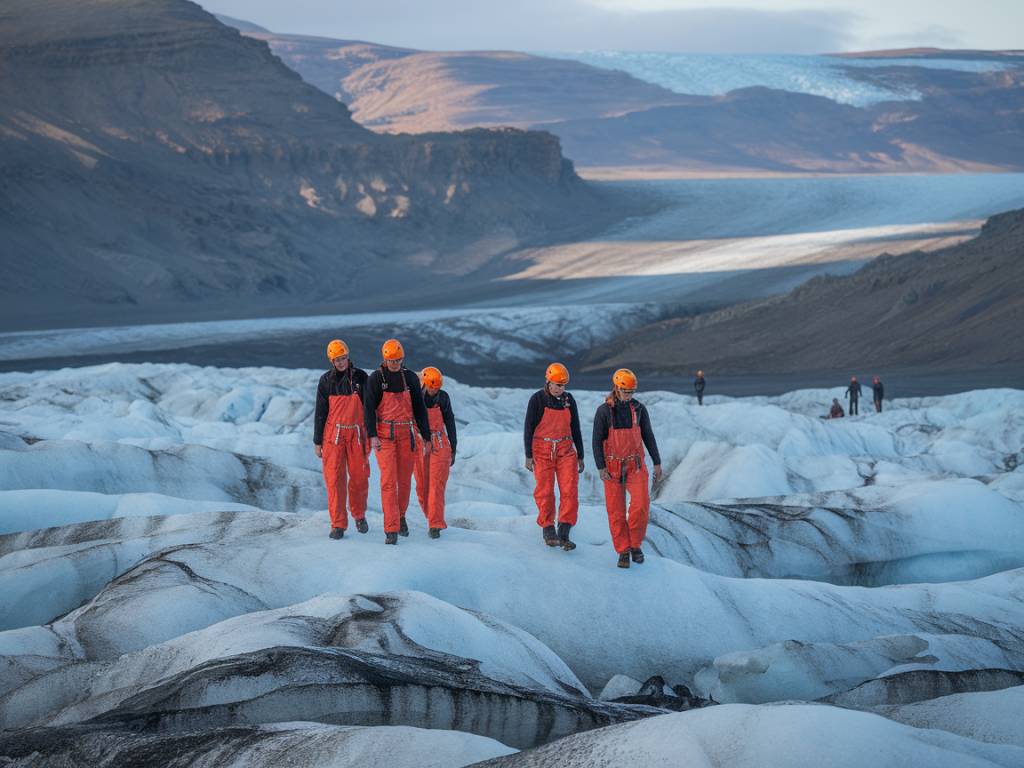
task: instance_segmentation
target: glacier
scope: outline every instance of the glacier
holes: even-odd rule
[[[999,71],[1008,68],[1009,64],[992,60],[907,58],[865,59],[836,58],[818,55],[776,54],[716,54],[628,51],[578,51],[550,53],[546,55],[575,60],[605,69],[621,70],[640,79],[682,94],[717,95],[741,88],[760,86],[825,97],[841,103],[862,107],[886,100],[917,100],[922,94],[911,88],[887,87],[851,77],[845,70],[896,66],[971,72]]]
[[[432,541],[413,500],[409,538],[384,547],[376,466],[371,477],[367,535],[331,540],[319,464],[311,445],[313,395],[319,371],[274,368],[224,369],[183,365],[111,364],[46,372],[0,374],[0,755],[12,765],[138,760],[173,749],[192,765],[276,765],[285,753],[298,765],[354,765],[357,757],[394,752],[393,765],[564,764],[566,748],[591,765],[614,764],[629,756],[639,764],[794,765],[861,765],[868,749],[881,764],[1020,765],[1024,758],[1018,711],[1024,683],[1024,390],[1004,389],[891,401],[884,412],[826,422],[821,417],[842,388],[798,391],[775,397],[692,397],[640,391],[658,435],[666,477],[654,494],[645,565],[615,569],[599,480],[588,456],[574,553],[544,548],[534,518],[531,477],[522,466],[521,419],[530,391],[446,382],[459,424],[459,452],[448,489],[448,531]],[[576,391],[585,433],[604,392]],[[666,715],[665,702],[684,686],[701,708]],[[634,695],[657,679],[664,689],[648,699]]]

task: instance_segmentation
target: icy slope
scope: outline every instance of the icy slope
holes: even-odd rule
[[[861,768],[866,765],[884,768],[927,765],[931,768],[981,768],[988,765],[1015,768],[1024,761],[1024,748],[984,743],[938,731],[910,728],[873,715],[823,706],[789,705],[764,706],[728,705],[669,715],[573,736],[558,743],[482,764],[512,768],[553,768],[566,765],[567,754],[578,764],[594,768],[635,765],[647,768],[672,768],[683,765],[699,768],[759,768],[775,765],[791,768]]]
[[[667,478],[656,491],[645,565],[617,570],[592,457],[581,481],[581,513],[572,554],[543,547],[534,518],[532,477],[522,468],[521,419],[530,391],[447,385],[460,425],[459,451],[449,487],[448,530],[433,542],[413,500],[409,538],[384,547],[375,468],[371,482],[369,533],[330,541],[319,465],[311,446],[314,371],[113,365],[0,378],[0,633],[0,753],[32,766],[31,751],[83,765],[90,750],[116,761],[176,745],[195,764],[234,765],[247,754],[257,766],[294,742],[293,728],[312,729],[322,747],[360,754],[351,732],[373,749],[392,731],[334,729],[336,725],[433,727],[467,750],[464,763],[504,754],[459,741],[458,730],[521,748],[662,711],[592,699],[617,674],[643,681],[655,675],[721,702],[753,703],[816,698],[860,709],[1021,685],[1024,680],[1024,391],[998,390],[892,402],[883,413],[827,422],[819,418],[838,391],[804,391],[773,398],[709,398],[701,409],[688,397],[656,392],[640,394],[652,413]],[[761,723],[792,735],[795,717],[850,731],[851,745],[884,736],[881,764],[909,753],[935,763],[1010,765],[1017,755],[958,736],[936,736],[869,715],[836,710],[722,706],[678,715],[696,732]],[[697,761],[705,748],[723,765],[745,764],[709,735],[664,744],[669,751]],[[914,718],[974,738],[946,706]],[[587,435],[602,393],[576,392]],[[766,766],[783,764],[752,727],[748,743]],[[990,698],[1005,722],[1014,697]],[[313,765],[320,750],[295,751],[298,765]],[[641,749],[662,743],[653,724]],[[807,756],[834,747],[811,740]],[[327,725],[274,726],[299,719]],[[1015,744],[1001,724],[995,740]],[[541,750],[515,758],[546,760]]]

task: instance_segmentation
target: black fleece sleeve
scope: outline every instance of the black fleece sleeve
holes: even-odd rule
[[[442,391],[439,400],[439,406],[441,410],[448,438],[451,448],[453,456],[456,454],[457,444],[457,440],[456,425],[450,398],[447,392]]]
[[[568,403],[570,410],[570,425],[573,440],[579,460],[583,460],[585,455],[583,441],[577,404],[570,393],[568,396]]]
[[[375,370],[368,378],[365,389],[364,400],[364,419],[367,436],[371,438],[377,436],[377,416],[376,412],[382,397],[382,375],[379,370]]]
[[[603,443],[607,438],[610,425],[610,410],[606,404],[602,404],[596,411],[594,419],[592,438],[592,447],[595,463],[598,470],[602,470],[606,468],[606,462]]]
[[[643,441],[651,458],[653,465],[657,466],[661,464],[660,455],[654,435],[649,415],[647,408],[641,405],[639,417],[639,424]]]
[[[532,441],[535,430],[541,419],[543,408],[541,402],[541,392],[536,392],[531,398],[529,402],[524,423],[524,439],[525,455],[527,459],[532,458]]]
[[[314,422],[314,428],[313,443],[316,445],[322,445],[323,434],[329,412],[328,377],[325,373],[319,380],[317,389]]]
[[[413,371],[406,369],[403,372],[410,395],[414,418],[419,428],[422,438],[429,443],[431,436],[427,411],[419,381],[417,376]]]

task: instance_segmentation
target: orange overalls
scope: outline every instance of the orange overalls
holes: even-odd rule
[[[538,511],[537,524],[542,527],[555,526],[555,501],[554,486],[557,477],[559,493],[558,522],[570,525],[576,525],[578,513],[578,461],[571,433],[571,412],[569,408],[555,409],[545,407],[542,417],[533,434],[532,447],[536,485],[534,496]]]
[[[614,428],[613,418],[603,448],[606,469],[613,479],[604,481],[605,499],[613,545],[617,553],[622,554],[634,549],[640,549],[645,536],[649,517],[649,474],[646,466],[642,436],[634,407],[630,404],[631,424],[629,428]],[[626,497],[627,490],[630,496],[627,520]]]
[[[449,475],[451,463],[451,447],[446,431],[440,405],[427,408],[433,451],[427,455],[420,453],[417,458],[414,469],[416,481],[416,487],[419,504],[427,520],[429,528],[443,529],[447,527],[444,519],[445,499],[445,490]]]
[[[401,393],[384,391],[377,409],[377,434],[381,446],[377,453],[377,460],[380,471],[381,501],[384,518],[384,532],[397,533],[400,527],[400,521],[405,515],[410,499],[412,473],[421,444],[413,413],[411,395],[407,386]]]
[[[353,518],[359,520],[365,516],[370,468],[368,457],[369,446],[364,431],[363,403],[358,393],[354,392],[349,395],[330,395],[329,400],[329,411],[324,430],[321,455],[332,528],[347,529],[346,499]]]

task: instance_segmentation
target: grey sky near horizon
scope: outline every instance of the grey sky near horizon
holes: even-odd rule
[[[362,40],[399,46],[437,50],[500,49],[543,51],[594,49],[739,53],[815,53],[925,46],[952,48],[1024,48],[1024,0],[950,0],[941,4],[931,0],[757,0],[756,7],[742,7],[743,0],[722,3],[711,0],[519,0],[515,3],[493,0],[273,0],[199,0],[205,9],[256,23],[277,32]]]

